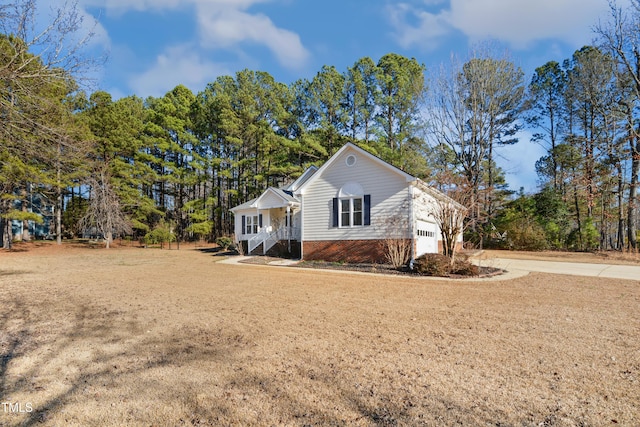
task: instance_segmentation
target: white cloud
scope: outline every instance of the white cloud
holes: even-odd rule
[[[107,14],[121,14],[130,10],[141,11],[163,11],[189,8],[193,7],[194,13],[200,36],[200,42],[203,47],[214,49],[238,49],[240,45],[247,42],[264,46],[269,49],[283,66],[295,69],[302,67],[310,55],[303,45],[299,36],[293,32],[276,26],[268,16],[258,13],[253,13],[246,11],[253,5],[270,0],[105,0],[84,0],[84,5],[104,8]]]
[[[79,0],[84,5],[101,8],[110,13],[122,13],[130,10],[143,11],[152,11],[174,9],[191,5],[207,5],[221,7],[232,7],[241,9],[245,9],[255,4],[268,2],[272,0]]]
[[[99,8],[105,10],[108,15],[118,15],[131,10],[138,11],[154,11],[172,9],[174,9],[194,2],[190,0],[109,0],[81,0],[81,3],[85,6],[89,6]]]
[[[522,49],[537,41],[543,40],[556,39],[572,45],[577,48],[591,41],[592,37],[591,29],[597,22],[598,18],[607,16],[608,10],[607,1],[601,0],[450,0],[449,7],[433,12],[426,11],[425,7],[434,8],[426,2],[419,6],[402,3],[391,6],[390,22],[396,32],[398,41],[403,47],[421,46],[432,49],[434,43],[439,43],[447,31],[458,30],[473,41],[491,38],[499,40],[516,49]]]
[[[143,97],[152,96],[158,97],[162,96],[179,84],[183,84],[194,91],[199,91],[209,82],[213,81],[218,76],[232,73],[222,65],[207,60],[188,46],[173,46],[158,56],[153,66],[143,73],[129,79],[129,85],[136,95]]]
[[[450,11],[444,11],[438,14],[434,14],[412,8],[410,5],[402,3],[397,5],[388,7],[388,15],[393,28],[395,29],[395,35],[398,42],[403,48],[408,48],[414,45],[421,45],[430,50],[437,47],[441,39],[451,32],[453,28],[451,24]],[[412,26],[407,24],[407,20],[414,18],[418,21],[418,26]]]
[[[515,48],[526,48],[530,43],[545,39],[559,39],[577,47],[590,41],[592,37],[591,28],[600,16],[607,13],[607,3],[602,0],[539,0],[535,1],[525,0],[452,0],[451,5],[452,24],[473,39],[494,38],[508,43]]]
[[[278,59],[281,64],[288,68],[299,68],[303,66],[309,55],[307,51],[302,44],[298,35],[290,31],[276,27],[269,17],[262,14],[250,14],[238,9],[235,4],[231,7],[223,7],[201,4],[198,8],[198,21],[203,45],[209,47],[223,47],[227,48],[245,42],[265,45]]]
[[[109,35],[107,31],[94,17],[87,13],[83,11],[83,31],[91,32],[92,34],[89,44],[92,46],[98,46],[104,48],[108,48],[111,44],[111,40]]]

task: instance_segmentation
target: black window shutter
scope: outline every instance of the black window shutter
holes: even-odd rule
[[[364,195],[364,225],[366,226],[370,225],[371,221],[370,215],[371,203],[371,196],[369,195]]]
[[[334,227],[338,227],[338,215],[339,217],[338,206],[339,202],[338,198],[333,198],[333,209],[332,226]]]
[[[262,228],[263,224],[263,215],[261,214],[260,213],[258,217],[259,227]]]
[[[244,215],[243,214],[241,218],[242,224],[242,229],[241,233],[244,234],[245,234],[246,226],[246,216]]]

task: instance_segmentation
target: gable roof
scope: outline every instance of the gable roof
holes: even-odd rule
[[[416,186],[428,194],[437,199],[443,202],[452,204],[454,206],[458,209],[463,210],[468,210],[466,207],[449,196],[434,188],[430,186],[422,180],[418,179],[416,181]]]
[[[254,208],[256,207],[255,203],[257,199],[257,197],[246,202],[236,206],[229,210],[233,212],[243,210]]]
[[[308,167],[297,180],[285,187],[281,188],[269,187],[258,197],[230,209],[233,212],[244,210],[255,209],[260,206],[260,201],[272,194],[276,195],[282,202],[282,205],[268,207],[282,207],[300,204],[300,200],[296,196],[304,193],[305,188],[321,176],[326,169],[330,168],[343,153],[348,150],[352,150],[362,155],[382,167],[404,178],[406,182],[421,189],[435,198],[445,202],[450,203],[460,209],[466,210],[467,208],[445,194],[430,186],[420,179],[409,174],[390,164],[352,143],[348,143],[343,146],[328,160],[319,168],[315,166]]]
[[[282,189],[286,191],[290,191],[294,192],[301,186],[319,169],[317,166],[312,165],[304,171],[302,175],[292,183]]]
[[[270,187],[260,195],[256,200],[256,205],[259,205],[262,200],[267,197],[268,193],[274,194],[281,199],[284,203],[284,205],[291,203],[296,204],[300,201],[294,197],[292,193],[284,190],[273,187]]]
[[[384,168],[403,177],[408,182],[414,182],[417,178],[384,161],[378,157],[350,142],[349,142],[344,145],[308,179],[294,191],[294,194],[303,194],[306,187],[307,187],[324,173],[325,170],[329,169],[344,152],[348,150],[353,150],[371,160],[375,163]]]
[[[245,210],[260,207],[260,202],[270,194],[276,195],[282,202],[282,204],[277,206],[269,206],[272,207],[277,207],[290,205],[295,204],[299,204],[299,200],[293,196],[293,194],[289,191],[272,187],[268,187],[260,196],[242,204],[234,207],[229,210],[233,212],[241,210]]]

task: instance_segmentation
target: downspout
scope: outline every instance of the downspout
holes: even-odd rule
[[[303,235],[304,237],[304,198],[303,194],[299,194],[298,196],[300,201],[300,238],[299,236],[300,242],[300,259],[303,260],[304,258],[303,250],[304,246]]]
[[[287,204],[286,209],[286,213],[287,231],[288,249],[289,255],[291,252],[291,232],[292,228],[291,224],[292,220],[291,213],[291,208],[289,204]]]

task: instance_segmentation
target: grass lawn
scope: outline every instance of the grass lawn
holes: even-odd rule
[[[640,282],[538,274],[510,281],[464,282],[390,276],[372,276],[285,267],[218,264],[216,256],[192,249],[168,250],[131,248],[91,249],[48,246],[0,255],[0,425],[144,426],[233,425],[640,425]]]

